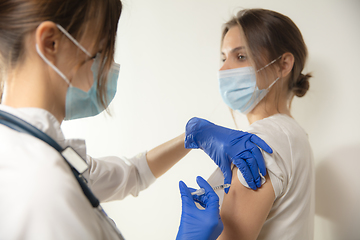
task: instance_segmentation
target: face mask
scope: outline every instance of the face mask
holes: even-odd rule
[[[256,75],[254,69],[251,67],[244,67],[242,68],[238,68],[226,70],[219,71],[219,85],[220,93],[224,101],[231,109],[240,111],[241,113],[246,114],[253,110],[256,105],[266,96],[270,89],[279,79],[278,77],[267,89],[259,89],[256,85]],[[256,71],[258,72],[262,70],[276,61],[280,57],[276,59],[264,67]]]
[[[78,88],[72,86],[70,82],[66,76],[43,55],[39,48],[36,43],[36,49],[40,57],[56,72],[70,85],[67,91],[65,108],[66,108],[65,120],[69,120],[88,117],[97,115],[105,109],[97,100],[97,82],[98,72],[100,68],[101,64],[99,59],[99,55],[96,56],[94,61],[91,67],[91,71],[93,72],[93,82],[92,86],[88,92],[86,92]],[[117,82],[119,73],[120,65],[115,63],[113,63],[107,77],[106,96],[107,96],[106,101],[107,107],[113,99],[115,95],[117,88]],[[77,46],[84,52],[87,56],[92,57],[90,53],[82,46],[64,29],[59,25],[57,25],[60,31],[61,31]]]

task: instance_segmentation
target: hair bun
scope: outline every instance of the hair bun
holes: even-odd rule
[[[306,93],[308,90],[310,86],[309,82],[309,78],[313,77],[312,76],[311,74],[307,74],[305,75],[301,73],[298,78],[293,89],[294,94],[298,97],[303,97]]]

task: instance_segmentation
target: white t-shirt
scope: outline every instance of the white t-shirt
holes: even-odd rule
[[[275,194],[275,200],[267,218],[263,226],[257,239],[266,240],[274,239],[281,240],[309,240],[313,239],[314,227],[314,185],[315,181],[314,172],[313,156],[306,132],[303,130],[295,120],[286,115],[281,114],[277,114],[270,117],[258,121],[252,124],[247,131],[256,135],[263,139],[273,150],[273,154],[269,154],[263,151],[263,154],[269,176],[271,180]],[[215,186],[223,183],[223,176],[219,168],[209,177],[209,183]],[[240,171],[238,169],[238,176],[240,181],[244,186],[248,186]],[[224,191],[218,191],[221,205],[224,195]]]

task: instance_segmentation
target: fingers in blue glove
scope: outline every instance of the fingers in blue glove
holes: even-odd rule
[[[261,148],[268,153],[271,154],[273,153],[273,151],[269,145],[263,140],[256,135],[253,134],[250,139],[251,143],[252,142]]]
[[[265,176],[267,172],[265,162],[262,154],[259,148],[257,147],[255,147],[251,149],[251,152],[257,163],[257,167],[259,168],[260,172],[263,176]],[[257,171],[256,177],[254,174],[254,178],[256,178],[259,174]]]
[[[241,158],[240,159],[240,155],[239,157],[233,160],[233,162],[238,169],[239,169],[243,176],[246,181],[251,189],[256,190],[257,188],[256,184],[255,184],[253,176],[245,160]]]
[[[199,203],[202,207],[207,208],[213,208],[213,207],[217,208],[219,205],[219,199],[217,195],[207,181],[202,178],[202,177],[198,176],[196,180],[200,188],[204,188],[205,190],[205,194],[199,196],[197,195],[191,195],[191,191],[192,192],[196,191],[196,189],[190,188],[188,188],[186,184],[182,181],[179,182],[179,187],[183,204],[183,208],[185,205],[194,207],[195,206],[194,200]]]
[[[196,179],[197,182],[199,186],[200,187],[205,189],[205,192],[206,198],[203,199],[204,203],[205,204],[207,209],[213,209],[211,208],[218,209],[219,207],[219,200],[218,196],[214,191],[208,182],[205,180],[200,176],[199,175]]]
[[[200,196],[196,194],[194,195],[192,195],[194,201],[198,203],[204,208],[206,208],[206,206],[204,202],[204,198],[207,196],[204,194],[200,195]],[[192,194],[194,192],[198,189],[196,189],[192,188],[188,187],[188,188]]]
[[[232,174],[231,165],[231,161],[229,161],[229,164],[225,164],[220,167],[222,172],[224,176],[224,184],[231,184],[232,178]],[[227,194],[229,192],[230,186],[229,188],[225,188],[225,193]]]
[[[203,210],[198,209],[195,204],[192,198],[191,193],[192,189],[188,189],[185,183],[180,180],[179,185],[182,201],[182,212],[179,230],[176,239],[181,240],[193,239],[202,240],[217,239],[221,233],[223,229],[223,225],[220,218],[219,211],[219,199],[216,194],[212,189],[210,185],[202,178],[198,176],[197,181],[199,186],[205,190],[205,194],[206,198],[204,201],[207,207]]]
[[[198,203],[204,208],[206,208],[206,204],[205,203],[207,200],[207,196],[204,194],[200,195],[201,196],[197,195],[193,195],[193,200]]]
[[[190,191],[186,185],[183,181],[180,181],[179,183],[179,187],[181,195],[182,203],[183,203],[182,206],[183,209],[189,206],[190,207],[196,207],[195,202],[194,204],[193,198]]]
[[[196,189],[189,187],[188,188],[191,193],[192,193],[196,191],[198,189]]]
[[[258,164],[256,159],[252,153],[251,151],[245,151],[240,154],[240,158],[244,160],[248,166],[250,170],[257,188],[260,188],[261,186],[261,177],[260,177]],[[254,147],[257,149],[258,149],[256,146]]]

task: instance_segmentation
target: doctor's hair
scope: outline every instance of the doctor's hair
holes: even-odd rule
[[[25,53],[25,42],[27,35],[33,33],[40,24],[45,21],[51,21],[62,26],[66,30],[78,41],[85,38],[88,31],[93,31],[97,33],[97,37],[93,39],[93,46],[104,45],[100,54],[100,59],[101,63],[98,75],[97,87],[98,91],[97,94],[98,100],[105,108],[106,104],[106,90],[107,76],[112,64],[114,57],[116,36],[118,24],[122,9],[122,4],[120,0],[0,0],[0,7],[0,77],[1,87],[4,82],[5,72],[21,64],[24,59]],[[0,97],[2,92],[0,88]]]
[[[246,49],[252,63],[256,69],[261,69],[273,60],[277,59],[285,53],[290,52],[294,57],[294,63],[288,84],[288,92],[292,99],[294,96],[303,97],[309,89],[309,78],[312,77],[311,74],[302,74],[308,54],[306,45],[299,29],[291,19],[277,12],[265,9],[245,9],[238,12],[236,16],[224,24],[222,35],[222,42],[229,29],[236,26],[239,27],[245,40]],[[274,65],[279,64],[279,59],[273,63],[274,64],[269,66],[269,70],[274,69]]]

